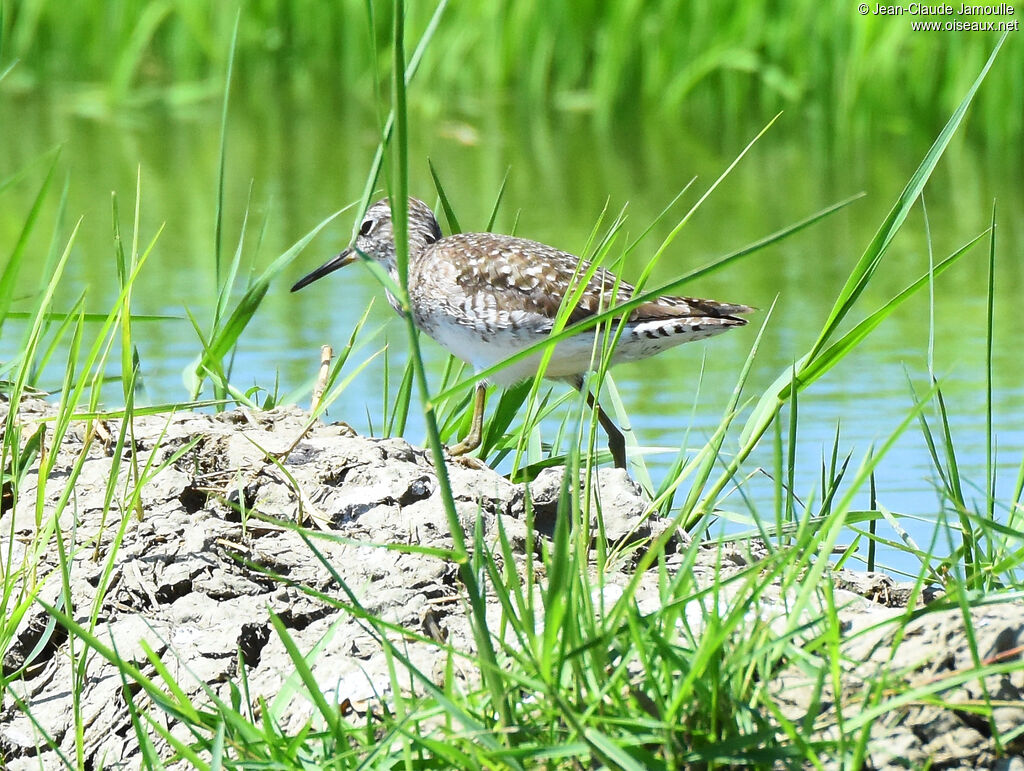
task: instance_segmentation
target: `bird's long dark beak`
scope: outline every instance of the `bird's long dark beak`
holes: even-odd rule
[[[292,286],[291,292],[295,292],[323,277],[357,260],[358,256],[354,248],[349,247],[307,275],[302,278]]]

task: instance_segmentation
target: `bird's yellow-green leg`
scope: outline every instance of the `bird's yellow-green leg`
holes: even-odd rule
[[[456,456],[468,453],[478,448],[481,442],[486,390],[485,383],[477,383],[475,394],[474,409],[470,431],[464,440],[449,448],[450,455]]]

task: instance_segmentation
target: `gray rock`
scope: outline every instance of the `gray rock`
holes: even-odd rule
[[[140,469],[152,458],[154,469],[198,436],[198,444],[143,485],[143,519],[128,508],[133,470],[123,458],[113,501],[103,510],[114,458],[98,439],[86,451],[83,426],[70,431],[55,451],[58,471],[42,495],[49,513],[65,491],[70,470],[84,451],[87,459],[74,487],[74,503],[58,519],[69,546],[72,614],[83,625],[96,613],[96,637],[159,683],[144,642],[191,700],[204,704],[212,691],[226,700],[243,667],[252,698],[264,697],[284,719],[282,730],[299,730],[313,712],[309,700],[297,695],[295,665],[272,621],[277,618],[295,648],[312,656],[313,675],[329,698],[360,715],[389,706],[393,670],[403,684],[419,681],[384,653],[380,640],[385,633],[414,667],[440,687],[474,688],[478,676],[458,654],[476,648],[455,564],[419,549],[451,550],[453,541],[430,454],[399,439],[377,440],[355,436],[345,426],[316,426],[303,437],[307,415],[294,408],[271,411],[139,417],[133,426]],[[848,719],[879,678],[895,687],[937,683],[974,665],[961,611],[909,615],[904,609],[881,607],[901,591],[884,576],[844,573],[833,577],[840,611],[841,694],[831,693],[832,682],[810,682],[798,659],[768,684],[783,714],[800,725],[811,709],[828,712],[842,698]],[[472,547],[476,533],[503,570],[523,575],[528,565],[542,584],[547,579],[543,565],[526,544],[541,542],[557,523],[564,470],[546,469],[527,487],[538,533],[526,530],[526,488],[472,463],[452,462],[448,468],[459,523]],[[17,696],[62,752],[73,757],[71,670],[67,640],[58,627],[22,679],[8,683],[0,712],[0,756],[11,770],[62,767],[36,726],[14,703]],[[993,744],[968,712],[915,703],[895,707],[870,723],[873,768],[923,767],[1024,769],[1020,757],[995,758]],[[693,634],[699,634],[709,615],[727,613],[745,581],[758,580],[758,563],[767,552],[759,542],[681,551],[688,539],[673,533],[664,571],[691,582],[695,592],[718,581],[716,595],[692,601],[681,595],[679,613]],[[120,675],[110,663],[92,654],[79,693],[85,729],[85,763],[91,767],[138,768],[140,758]],[[621,470],[600,469],[587,502],[591,536],[638,551],[669,524],[650,515],[650,501]],[[1024,638],[1024,607],[1019,603],[972,608],[971,623],[979,651],[987,661],[1013,661]],[[1010,736],[1024,721],[1024,671],[1007,673],[939,692],[951,704],[989,697],[1001,702],[991,715],[997,730]],[[26,559],[36,532],[36,476],[30,473],[13,514],[14,541],[3,546],[17,564]],[[49,615],[38,605],[27,611],[4,658],[5,672],[14,672],[48,634]],[[753,625],[785,623],[789,597],[778,585],[763,587],[756,605],[744,609]],[[628,560],[617,560],[604,577],[604,589],[591,598],[598,616],[614,607],[632,578]],[[648,572],[632,597],[641,613],[656,612],[662,600],[658,571]],[[50,606],[60,601],[63,589],[55,579],[31,587]],[[59,575],[57,554],[46,550],[39,559],[36,576]],[[501,629],[502,608],[489,592],[486,613],[493,630]],[[25,417],[54,414],[52,405],[26,401]],[[184,727],[167,717],[173,735],[190,741]],[[143,709],[156,709],[142,691],[133,697]],[[171,746],[156,736],[157,752],[170,757]],[[292,527],[300,515],[307,527],[300,536]],[[391,626],[375,628],[367,612]],[[120,423],[108,420],[110,433],[117,435]]]
[[[1019,756],[1000,758],[996,760],[993,766],[993,771],[1024,771],[1024,757]]]
[[[595,473],[589,512],[592,531],[596,537],[602,530],[608,543],[632,543],[661,535],[665,525],[650,508],[651,502],[636,483],[621,469],[598,469]],[[545,534],[552,534],[560,511],[568,512],[569,499],[563,499],[565,468],[546,468],[541,471],[528,487],[533,507],[535,527]],[[580,490],[584,485],[585,472],[581,472]]]

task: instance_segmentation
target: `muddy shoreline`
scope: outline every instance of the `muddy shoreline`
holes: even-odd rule
[[[85,626],[94,615],[96,636],[152,678],[158,675],[142,644],[143,640],[190,694],[202,703],[206,687],[224,699],[243,666],[252,696],[272,700],[295,678],[294,667],[270,619],[276,613],[301,651],[322,647],[312,669],[325,694],[360,715],[390,694],[388,662],[372,628],[356,616],[317,598],[315,592],[348,601],[329,571],[290,524],[301,518],[317,533],[313,543],[367,612],[412,633],[404,642],[411,665],[441,681],[448,657],[431,639],[471,652],[473,641],[455,566],[435,556],[385,548],[390,543],[447,549],[452,546],[429,453],[400,439],[379,440],[357,436],[344,425],[316,425],[296,444],[308,416],[296,407],[264,412],[188,413],[135,418],[134,450],[117,459],[100,436],[92,436],[86,450],[86,423],[74,423],[59,448],[55,471],[45,488],[43,512],[53,512],[67,486],[61,483],[86,453],[69,502],[56,525],[72,548],[68,567],[73,617]],[[955,675],[975,665],[961,610],[954,608],[902,622],[908,589],[884,575],[843,571],[827,574],[833,583],[843,640],[842,690],[849,697],[883,680],[895,688]],[[10,769],[58,768],[63,764],[43,733],[67,756],[74,756],[71,639],[38,602],[28,608],[3,661],[5,675],[21,672],[5,691],[0,716],[0,760]],[[901,709],[871,718],[871,768],[1024,768],[1020,746],[994,747],[989,723],[968,710],[946,709],[911,698]],[[499,519],[510,542],[519,572],[529,563],[543,576],[538,550],[526,547],[548,536],[556,516],[562,471],[549,469],[529,486],[537,532],[526,531],[526,490],[485,467],[453,462],[449,470],[458,513],[468,533],[479,523],[486,544],[497,544]],[[106,768],[138,768],[139,748],[117,669],[97,655],[89,660],[79,693],[88,763]],[[610,543],[659,534],[665,523],[642,518],[648,502],[623,471],[601,470],[596,492]],[[1017,601],[972,608],[973,634],[982,663],[1011,661],[1024,643],[1024,605]],[[969,704],[987,696],[1002,703],[993,718],[1002,732],[1024,724],[1024,673],[1017,671],[959,682],[942,695],[946,702]],[[0,519],[2,548],[14,567],[27,562],[47,521],[36,523],[37,460],[20,490],[17,505]],[[794,666],[780,673],[771,687],[787,719],[801,722],[810,711],[831,709],[831,684],[814,703],[815,686]],[[755,566],[761,552],[754,544],[701,549],[691,570],[702,585]],[[38,599],[54,607],[62,604],[57,554],[42,553],[36,568]],[[637,551],[627,549],[606,576],[606,593],[630,580]],[[309,701],[292,696],[283,730],[297,732],[313,712]],[[657,571],[648,571],[636,597],[642,613],[657,609]],[[25,401],[19,411],[22,425],[30,425],[55,409],[45,402]],[[785,612],[786,598],[769,586],[760,613]],[[669,543],[668,570],[679,569],[687,539],[681,535]],[[455,677],[472,686],[478,674],[457,660]],[[133,497],[136,472],[143,478],[137,519]],[[169,719],[170,732],[188,742],[188,731]],[[121,465],[113,492],[108,484],[115,461]],[[494,602],[487,615],[497,623],[501,608]],[[121,422],[111,420],[105,428],[115,438]],[[139,706],[149,703],[146,693],[136,693]],[[270,459],[295,445],[283,461]]]

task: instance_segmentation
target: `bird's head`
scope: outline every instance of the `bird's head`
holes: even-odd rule
[[[392,277],[397,277],[396,254],[392,216],[389,200],[383,199],[376,202],[367,210],[353,244],[297,282],[290,290],[294,292],[348,264],[355,261],[361,253],[381,263]],[[415,256],[428,246],[441,238],[440,227],[431,209],[421,200],[411,197],[408,201],[408,233],[410,258]]]

